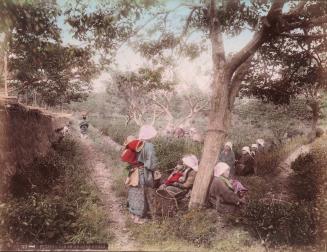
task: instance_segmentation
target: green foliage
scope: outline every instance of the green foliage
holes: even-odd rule
[[[168,138],[164,137],[160,138],[159,137],[154,140],[154,143],[158,160],[158,166],[161,171],[166,171],[170,169],[174,168],[184,155],[189,154],[193,154],[197,156],[200,161],[200,157],[202,149],[202,144],[198,143],[186,138]]]
[[[318,172],[319,166],[317,167],[318,162],[315,161],[315,157],[310,153],[304,156],[301,156],[295,160],[292,164],[291,168],[294,170],[294,174],[292,175],[290,185],[293,192],[296,196],[298,200],[304,200],[311,201],[315,200],[319,189],[317,181],[318,181],[318,176],[320,176],[320,172]]]
[[[116,142],[122,145],[126,139],[128,135],[135,135],[138,131],[139,127],[135,124],[131,123],[127,125],[123,122],[119,120],[116,119],[108,121],[102,122],[98,120],[91,120],[92,124],[95,123],[94,126],[99,129],[104,135],[108,136]]]
[[[2,22],[6,23],[4,31],[5,39],[5,49],[8,55],[15,55],[8,58],[8,70],[10,73],[10,84],[16,95],[25,95],[26,101],[27,102],[36,98],[48,105],[53,106],[74,101],[80,101],[85,99],[91,89],[90,82],[97,72],[89,49],[70,46],[63,46],[60,36],[60,29],[57,24],[57,18],[61,13],[55,2],[51,1],[15,1],[5,0],[0,3]]]
[[[292,168],[295,171],[291,178],[290,185],[292,191],[299,200],[304,200],[313,204],[316,216],[317,228],[316,232],[318,244],[324,246],[327,240],[326,232],[327,228],[327,206],[326,199],[327,185],[326,180],[327,176],[326,167],[327,163],[326,154],[326,137],[322,137],[314,142],[311,147],[311,151],[308,155],[300,157],[293,163]]]
[[[278,172],[277,169],[281,162],[285,160],[289,155],[307,141],[305,137],[297,137],[286,143],[282,144],[275,149],[269,152],[258,154],[256,159],[257,163],[257,167],[258,175],[262,176],[266,175],[270,175],[275,173]]]
[[[34,183],[25,185],[30,186],[24,193],[20,194],[18,198],[14,196],[6,200],[0,209],[0,215],[1,223],[0,227],[1,235],[14,242],[33,243],[96,242],[100,242],[110,238],[106,225],[106,215],[97,195],[97,190],[89,180],[89,173],[83,151],[76,142],[70,139],[65,139],[54,147],[54,151],[43,157],[36,160],[32,166],[34,170],[20,170],[21,176]],[[49,173],[49,169],[54,169],[56,174]],[[19,185],[13,183],[12,190]],[[51,183],[48,186],[49,178]],[[47,187],[47,191],[42,189]]]
[[[290,244],[309,244],[315,241],[315,221],[313,207],[310,203],[304,202],[294,203],[275,200],[261,200],[257,201],[250,201],[245,209],[243,214],[246,219],[246,223],[253,231],[258,238],[273,244],[281,244],[285,243]]]
[[[196,210],[185,213],[179,213],[173,218],[166,219],[164,220],[160,220],[145,224],[142,227],[142,232],[140,232],[135,227],[131,227],[135,236],[138,240],[148,244],[157,243],[158,239],[162,242],[173,240],[183,240],[192,243],[197,246],[210,246],[214,240],[217,232],[218,231],[217,226],[218,219],[217,218],[216,212],[210,211],[201,210],[195,211]]]

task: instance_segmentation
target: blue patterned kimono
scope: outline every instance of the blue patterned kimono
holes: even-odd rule
[[[128,189],[128,200],[129,210],[131,213],[140,217],[145,217],[148,211],[149,207],[147,199],[147,188],[152,188],[154,184],[153,173],[155,171],[157,163],[157,159],[155,154],[155,150],[153,144],[146,142],[142,150],[138,154],[138,161],[144,164],[143,168],[139,168],[139,183],[137,187],[131,186]]]

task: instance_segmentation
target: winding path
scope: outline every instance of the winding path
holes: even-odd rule
[[[93,166],[92,172],[91,176],[95,183],[101,193],[100,197],[104,205],[106,210],[109,214],[107,222],[110,229],[114,233],[115,237],[114,241],[109,245],[109,250],[122,251],[135,251],[137,245],[133,239],[131,232],[127,228],[126,223],[128,218],[124,210],[123,204],[116,195],[112,187],[113,183],[113,179],[110,166],[107,166],[108,163],[105,158],[103,153],[95,146],[95,142],[89,137],[86,139],[82,140],[82,142],[87,149],[88,157]],[[122,147],[108,137],[101,137],[102,141],[102,144],[108,144],[117,151]],[[90,130],[95,134],[101,135],[97,130],[92,127]]]

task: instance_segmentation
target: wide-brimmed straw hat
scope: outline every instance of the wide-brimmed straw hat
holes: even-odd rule
[[[187,155],[182,158],[183,164],[191,168],[195,171],[198,171],[198,160],[196,156],[194,155]]]
[[[157,135],[157,131],[156,130],[153,126],[149,125],[143,125],[140,129],[139,135],[139,139],[142,140],[149,140],[153,138]]]

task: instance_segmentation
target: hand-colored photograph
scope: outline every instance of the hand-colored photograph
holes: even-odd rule
[[[327,62],[327,0],[0,0],[0,251],[100,251],[289,252],[327,252]]]

